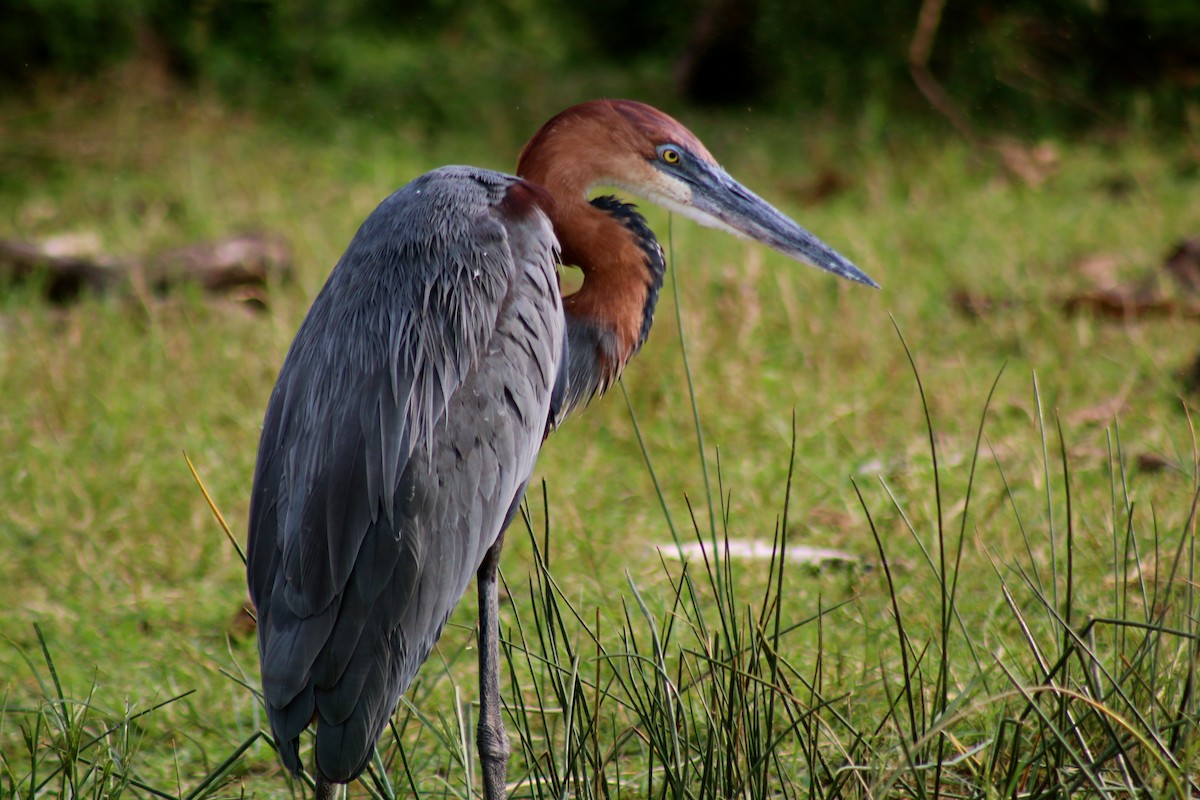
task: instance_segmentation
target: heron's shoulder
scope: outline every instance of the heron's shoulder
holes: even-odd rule
[[[523,183],[520,178],[500,172],[471,166],[451,165],[432,170],[416,178],[392,196],[398,200],[411,202],[416,201],[439,204],[455,204],[459,206],[474,206],[482,209],[495,207],[501,204],[511,189]]]
[[[470,166],[446,166],[425,173],[384,199],[366,221],[360,233],[360,239],[374,240],[382,236],[393,240],[475,242],[505,235],[500,229],[510,222],[534,221],[537,227],[550,228],[549,221],[541,207],[547,200],[543,189],[515,176]]]

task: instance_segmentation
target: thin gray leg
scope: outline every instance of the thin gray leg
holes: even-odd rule
[[[479,631],[478,638],[480,693],[480,715],[477,731],[477,744],[483,772],[485,800],[504,800],[506,796],[506,770],[510,749],[502,718],[502,706],[499,683],[498,608],[498,586],[497,567],[504,534],[503,530],[497,540],[486,554],[477,573],[479,616]]]

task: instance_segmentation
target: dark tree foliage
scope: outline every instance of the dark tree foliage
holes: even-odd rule
[[[922,0],[850,0],[837,4],[771,0],[607,0],[597,3],[557,0],[177,0],[0,0],[0,81],[22,87],[43,73],[82,77],[152,50],[179,79],[212,85],[236,101],[271,104],[290,92],[289,102],[383,116],[399,109],[418,115],[454,114],[452,95],[521,103],[521,95],[572,70],[636,71],[640,75],[659,75],[660,90],[697,103],[819,107],[852,113],[868,99],[892,108],[925,108],[909,77],[906,58]],[[974,119],[989,120],[1040,118],[1054,122],[1091,123],[1120,119],[1133,98],[1148,100],[1164,117],[1181,119],[1185,103],[1200,93],[1200,4],[1192,0],[947,0],[929,66],[951,95]]]
[[[85,74],[113,59],[127,57],[132,51],[135,38],[134,26],[103,3],[86,0],[3,0],[0,5],[0,79],[8,81],[25,79],[40,70],[50,69],[69,74]],[[145,9],[135,0],[128,5],[133,16],[140,15]]]

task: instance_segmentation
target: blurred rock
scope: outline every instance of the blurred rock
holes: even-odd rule
[[[1008,174],[1019,179],[1025,184],[1033,188],[1039,188],[1058,171],[1060,159],[1058,149],[1052,143],[1044,142],[1032,145],[1009,139],[1001,139],[993,143],[995,151]]]
[[[0,282],[21,283],[39,279],[44,281],[45,298],[54,303],[65,303],[75,300],[85,291],[101,295],[116,290],[131,291],[130,277],[142,278],[149,288],[161,294],[180,284],[197,283],[208,293],[232,298],[248,305],[265,306],[265,289],[272,282],[290,278],[292,259],[290,246],[281,236],[268,233],[249,233],[166,251],[151,257],[140,267],[134,258],[123,259],[101,252],[98,235],[84,233],[55,236],[39,242],[0,240]]]
[[[1121,394],[1107,399],[1093,406],[1075,411],[1068,415],[1067,420],[1073,424],[1107,424],[1113,422],[1125,407],[1128,391],[1128,386]]]
[[[808,546],[800,544],[789,544],[786,549],[787,562],[820,569],[830,567],[844,567],[858,565],[861,559],[855,555],[834,549]],[[720,543],[721,550],[720,555],[736,560],[769,560],[777,556],[773,541],[731,539]],[[695,559],[703,560],[711,546],[696,541],[676,547],[673,543],[653,546],[655,550],[666,558],[685,560]]]
[[[290,277],[292,258],[290,246],[281,236],[268,233],[254,232],[169,250],[154,256],[145,268],[147,279],[152,288],[162,291],[181,283],[196,281],[209,293],[222,293],[248,286],[265,286],[271,281]]]
[[[6,240],[0,240],[0,278],[8,282],[21,283],[44,275],[44,289],[47,299],[59,303],[72,301],[85,291],[103,293],[124,281],[126,268],[111,258],[88,252],[94,243],[90,238],[83,240],[69,236],[59,236],[41,243]],[[82,240],[88,247],[79,247]]]
[[[1085,257],[1078,262],[1077,269],[1093,285],[1064,297],[1063,308],[1067,313],[1090,312],[1102,317],[1125,320],[1132,320],[1160,316],[1173,316],[1200,320],[1200,237],[1189,237],[1176,244],[1164,260],[1162,267],[1134,280],[1119,282],[1115,279],[1121,262],[1120,257],[1109,254],[1098,254]]]
[[[1190,237],[1181,241],[1168,257],[1165,266],[1166,270],[1180,290],[1190,295],[1200,295],[1200,237]]]
[[[1011,298],[999,298],[992,295],[975,293],[965,289],[957,289],[951,292],[949,299],[951,306],[963,316],[972,319],[981,319],[998,311],[1011,310],[1020,306],[1019,301]]]
[[[1154,473],[1163,471],[1176,466],[1171,460],[1158,453],[1148,452],[1137,454],[1136,460],[1136,464],[1139,470],[1148,473]]]

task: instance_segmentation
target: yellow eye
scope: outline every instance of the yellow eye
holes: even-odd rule
[[[668,147],[664,147],[660,152],[660,157],[664,163],[672,165],[679,163],[681,158],[679,152],[675,149]]]

